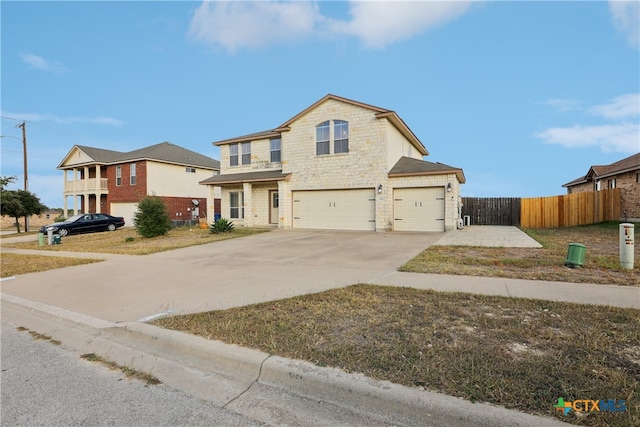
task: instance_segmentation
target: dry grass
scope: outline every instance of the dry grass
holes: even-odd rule
[[[139,371],[130,367],[119,365],[93,353],[90,353],[79,356],[83,359],[92,362],[99,363],[114,371],[121,371],[127,378],[139,380],[144,382],[148,385],[158,385],[163,383],[158,378],[150,374]]]
[[[400,270],[412,272],[514,278],[582,283],[612,284],[627,286],[640,286],[640,265],[635,265],[633,270],[624,270],[619,268],[619,230],[617,221],[593,225],[567,228],[545,229],[524,229],[526,233],[544,246],[540,249],[520,248],[500,248],[449,246],[432,246],[402,266]],[[564,266],[568,245],[573,242],[587,245],[584,268],[571,269]],[[635,258],[640,260],[640,245],[635,245]]]
[[[32,242],[12,243],[3,244],[4,247],[26,249],[34,249],[48,251],[61,251],[103,253],[130,255],[143,255],[218,241],[245,236],[266,231],[266,229],[238,228],[231,233],[212,234],[206,229],[191,227],[181,227],[170,230],[166,235],[150,238],[140,237],[133,228],[119,229],[113,232],[104,232],[66,236],[62,238],[62,244],[39,246],[37,241]]]
[[[2,253],[0,260],[0,277],[9,277],[22,274],[79,265],[102,261],[98,259],[90,259],[35,255],[26,255],[7,253]]]
[[[358,286],[229,310],[166,318],[155,321],[156,325],[257,349],[285,357],[306,360],[321,366],[331,366],[406,385],[438,391],[473,401],[482,401],[578,424],[596,426],[623,426],[640,425],[640,320],[637,310],[553,302],[364,285]],[[623,413],[593,413],[585,417],[558,415],[553,406],[560,396],[567,401],[581,399],[626,399],[628,411]]]

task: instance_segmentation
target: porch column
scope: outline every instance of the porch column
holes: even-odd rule
[[[279,216],[278,227],[288,229],[292,228],[291,212],[291,193],[289,190],[289,185],[288,181],[280,180],[278,182],[279,204]]]
[[[63,216],[68,219],[68,203],[66,191],[67,185],[66,187],[67,181],[67,170],[63,170]]]
[[[254,217],[253,212],[252,205],[253,207],[252,198],[252,183],[243,183],[244,203],[244,223],[246,227],[253,227],[254,223],[253,218]]]

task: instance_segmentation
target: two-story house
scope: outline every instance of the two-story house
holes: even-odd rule
[[[568,194],[583,192],[590,192],[618,188],[620,189],[621,207],[621,211],[625,220],[640,220],[640,152],[608,165],[594,165],[590,167],[586,175],[569,182],[563,185],[567,190]]]
[[[68,217],[68,206],[70,197],[74,213],[91,213],[100,212],[124,217],[127,226],[133,226],[133,216],[137,209],[137,203],[146,196],[156,196],[161,198],[167,207],[171,219],[176,225],[188,221],[197,221],[211,211],[212,215],[208,222],[212,222],[214,213],[220,212],[220,188],[205,188],[198,183],[213,174],[219,173],[220,166],[219,161],[167,142],[158,144],[128,152],[121,152],[79,145],[75,145],[56,168],[64,172],[64,216]]]
[[[266,131],[215,142],[220,147],[221,173],[200,182],[205,185],[222,187],[221,215],[239,225],[250,226],[276,225],[280,228],[350,230],[444,231],[455,229],[460,215],[460,185],[466,181],[461,168],[423,161],[423,156],[429,155],[426,148],[397,114],[392,111],[329,94],[276,128]]]

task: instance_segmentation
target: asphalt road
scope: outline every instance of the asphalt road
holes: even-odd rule
[[[162,385],[149,385],[139,380],[129,379],[120,372],[111,370],[99,363],[86,361],[69,349],[46,340],[36,340],[26,331],[18,331],[15,326],[2,321],[2,333],[1,363],[1,426],[150,426],[212,426],[216,425],[233,426],[257,426],[264,425],[255,421]]]

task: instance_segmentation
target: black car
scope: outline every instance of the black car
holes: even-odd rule
[[[69,234],[77,234],[104,231],[113,231],[125,225],[125,221],[123,217],[115,217],[110,215],[99,213],[86,213],[72,216],[63,222],[58,222],[41,227],[40,232],[46,235],[50,229],[54,234],[58,234],[61,236],[65,236]]]

